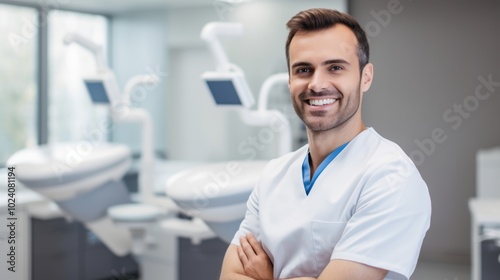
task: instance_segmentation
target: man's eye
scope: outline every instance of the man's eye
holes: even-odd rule
[[[333,66],[332,65],[331,70],[336,71],[342,70],[344,68],[341,66]]]
[[[308,68],[298,68],[296,71],[296,73],[306,73],[310,72],[310,69]]]

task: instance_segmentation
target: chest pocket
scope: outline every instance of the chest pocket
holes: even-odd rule
[[[335,222],[311,221],[313,243],[314,255],[316,259],[316,270],[319,275],[324,269],[330,261],[331,256],[335,247],[337,243],[340,239],[346,225],[346,222]]]

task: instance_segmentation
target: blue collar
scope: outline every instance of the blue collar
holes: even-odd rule
[[[321,163],[313,175],[312,180],[310,174],[310,155],[309,150],[303,162],[302,169],[303,184],[304,184],[306,195],[308,195],[314,184],[316,180],[329,163],[333,161],[340,152],[347,146],[349,142],[347,142],[337,148],[328,155]]]

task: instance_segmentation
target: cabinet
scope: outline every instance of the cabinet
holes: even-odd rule
[[[482,241],[480,246],[481,254],[481,265],[480,269],[481,273],[481,280],[498,280],[500,273],[500,259],[499,261],[500,253],[500,247],[497,239],[493,238],[487,238]]]
[[[469,207],[471,212],[472,222],[471,228],[472,254],[472,280],[497,280],[500,273],[500,199],[487,199],[473,198],[469,200]]]
[[[77,222],[68,222],[62,218],[58,218],[46,220],[32,218],[32,261],[32,280],[44,280],[48,279],[55,280],[94,280],[115,278],[124,279],[128,276],[138,276],[138,265],[131,256],[121,257],[116,256],[104,246],[94,234],[86,229],[83,225]]]
[[[219,279],[223,259],[228,246],[228,244],[218,238],[207,239],[201,242],[201,244],[197,245],[192,244],[191,239],[179,238],[179,280],[194,280],[198,279],[211,280],[215,280]],[[196,270],[192,268],[196,266]]]

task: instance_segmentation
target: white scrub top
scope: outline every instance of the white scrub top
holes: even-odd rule
[[[307,145],[294,152],[271,161],[266,168],[248,200],[246,216],[232,241],[233,244],[239,245],[239,237],[251,232],[258,239],[273,262],[275,278],[318,277],[329,262],[334,259],[350,260],[390,271],[384,279],[409,279],[415,268],[422,243],[430,224],[431,204],[427,186],[413,163],[398,145],[382,137],[372,128],[368,128],[354,138],[319,175],[307,196],[302,175],[302,165],[308,151]]]

